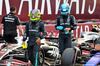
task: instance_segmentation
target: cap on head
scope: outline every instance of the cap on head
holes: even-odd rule
[[[29,17],[30,15],[30,20],[33,21],[38,21],[40,18],[40,10],[38,9],[33,9],[30,13]]]
[[[61,9],[59,9],[62,15],[68,15],[66,14],[70,13],[70,8],[68,3],[63,3],[60,8]]]

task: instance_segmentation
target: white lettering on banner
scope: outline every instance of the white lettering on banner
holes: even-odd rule
[[[3,0],[0,0],[0,15],[2,15],[2,8]]]
[[[93,14],[95,10],[96,6],[96,0],[94,0],[94,5],[92,10],[90,10],[90,6],[89,4],[89,9],[88,10],[89,14]],[[85,6],[85,4],[86,0],[83,0],[82,9],[81,14],[84,14]]]
[[[65,3],[69,1],[70,0],[54,0],[55,2],[55,9],[56,10],[52,9],[51,4],[51,0],[42,0],[41,4],[41,8],[40,11],[41,9],[41,14],[44,14],[45,6],[47,4],[47,10],[48,14],[52,14],[52,10],[54,10],[56,15],[57,13],[58,15],[59,7],[62,1],[64,2],[62,3]],[[22,4],[26,1],[28,2],[29,10],[28,8],[30,14],[31,9],[32,11],[32,6],[34,6],[34,9],[38,9],[39,4],[40,6],[39,0],[35,0],[35,4],[32,4],[32,0],[22,0],[21,1],[19,8],[18,15],[21,15],[22,8],[24,5]],[[89,14],[93,14],[96,8],[97,0],[93,0],[93,9],[92,6],[89,5],[88,12]],[[75,1],[76,5],[76,14],[80,14],[80,13],[79,9],[80,11],[79,4],[80,4],[79,1],[81,0],[71,0],[70,5],[71,8],[72,6],[72,5]],[[10,5],[9,0],[5,0],[6,10],[7,15],[10,11]],[[85,7],[86,3],[85,5],[86,1],[87,0],[83,0],[82,3],[81,15],[82,13],[83,15],[86,9],[85,10],[86,5]],[[0,15],[2,15],[3,4],[3,0],[0,0]],[[46,4],[45,3],[46,1]]]
[[[81,35],[83,32],[89,32],[89,28],[90,29],[88,25],[84,26],[80,25],[82,26],[77,26],[76,32],[75,33],[72,29],[72,34],[73,32],[75,36],[76,33],[76,36],[74,37],[78,38],[82,36]],[[51,32],[47,32],[47,36],[45,37],[53,37],[58,38],[59,34],[60,33]],[[84,31],[83,30],[84,28]]]
[[[51,11],[51,5],[50,0],[46,0],[47,2],[47,4],[48,14],[52,14]],[[45,0],[42,0],[41,12],[41,14],[44,14],[45,4]]]
[[[81,33],[83,32],[83,29],[81,25],[80,32],[80,36],[78,37],[81,37]]]
[[[9,0],[5,0],[6,8],[7,12],[6,10],[7,14],[10,12],[10,7]]]
[[[50,0],[47,0],[47,4],[48,14],[51,14],[51,5]]]
[[[38,6],[39,0],[36,0],[35,3],[35,9],[38,9]]]
[[[92,29],[88,26],[90,25],[81,26],[83,25],[80,26],[77,26],[76,32],[72,31],[73,34],[74,32],[74,36],[76,34],[75,38],[76,36],[76,38],[80,37],[82,32],[90,32],[88,31]],[[59,35],[59,33],[58,33],[51,31],[53,32],[47,32],[47,36],[45,37],[53,37],[57,38]],[[20,29],[17,29],[18,36],[17,34],[18,38],[20,33],[19,30]],[[2,28],[1,34],[3,34],[3,30]],[[24,28],[26,27],[23,27],[22,31],[24,31]],[[84,30],[83,31],[83,29],[84,29]],[[47,31],[48,31],[48,30],[47,29]]]
[[[82,7],[81,15],[82,14],[84,14],[85,6],[85,4],[86,0],[83,0]]]
[[[58,12],[60,4],[60,0],[56,0],[56,8],[55,6],[56,9],[55,14],[58,14]]]
[[[63,0],[63,3],[67,3],[68,1],[69,0],[65,1],[67,0]]]
[[[41,10],[41,14],[44,14],[44,10],[45,4],[45,0],[42,0]]]
[[[7,15],[10,11],[10,9],[9,0],[5,0],[6,10]],[[0,15],[2,15],[2,10],[3,0],[0,0]]]
[[[89,26],[87,24],[85,27],[85,32],[89,32]]]
[[[29,8],[29,14],[32,9],[32,0],[21,0],[21,2],[18,14],[19,16],[21,14],[22,6],[24,1],[28,1],[28,2],[29,6],[28,4]]]
[[[90,5],[89,8],[88,12],[91,14],[93,14],[94,11],[96,7],[96,0],[94,0],[94,6],[92,12],[90,9]]]

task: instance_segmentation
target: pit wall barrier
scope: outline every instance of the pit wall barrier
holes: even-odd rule
[[[93,27],[92,25],[100,25],[100,21],[99,23],[83,23],[77,24],[77,29],[76,30],[72,30],[72,35],[73,33],[75,38],[76,38],[80,37],[82,32],[90,32]],[[51,37],[58,38],[59,34],[59,30],[55,30],[55,25],[54,24],[52,25],[45,25],[45,26],[47,30],[47,36],[45,37]],[[21,34],[18,28],[17,30],[18,36],[22,35]],[[0,32],[0,34],[3,34],[3,29],[1,29]],[[24,32],[25,27],[26,26],[22,26]]]

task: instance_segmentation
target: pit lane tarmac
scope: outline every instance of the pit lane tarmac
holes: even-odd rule
[[[45,59],[44,64],[43,66],[59,66],[62,65],[58,63],[57,65],[55,62],[56,61],[50,61],[46,60]]]
[[[61,66],[61,62],[60,64],[55,64],[54,61],[51,61],[45,60],[43,66]],[[69,66],[84,66],[84,64],[80,64],[76,63],[71,65]]]
[[[51,63],[44,63],[43,66],[61,66],[61,64],[57,65],[54,65],[52,61]],[[73,65],[69,65],[72,66],[84,66],[84,64],[71,64]]]

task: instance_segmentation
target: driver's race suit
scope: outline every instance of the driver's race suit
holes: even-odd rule
[[[23,41],[24,41],[28,38],[26,37],[29,37],[29,39],[27,43],[28,43],[28,58],[31,62],[33,65],[33,66],[37,66],[37,58],[39,49],[39,45],[37,45],[36,40],[39,38],[43,39],[47,34],[47,33],[46,29],[42,21],[40,20],[37,22],[33,22],[29,21],[26,23],[25,32],[23,37]],[[42,36],[41,34],[42,31]]]
[[[59,47],[61,55],[62,53],[64,50],[64,49],[72,47],[71,46],[71,30],[73,30],[77,28],[77,23],[76,25],[75,17],[71,15],[66,15],[68,16],[64,15],[60,15],[59,17],[58,15],[57,21],[55,27],[56,31],[57,30],[57,26],[62,26],[64,28],[61,30],[59,30]],[[66,28],[71,28],[71,29],[67,35],[64,29]]]

